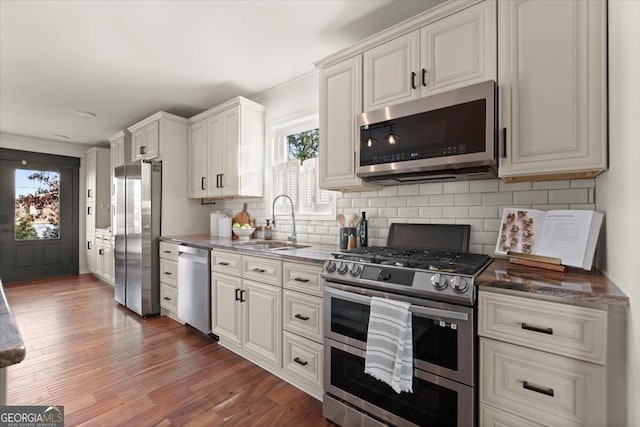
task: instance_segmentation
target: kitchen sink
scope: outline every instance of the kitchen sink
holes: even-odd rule
[[[279,251],[306,248],[310,247],[312,245],[307,245],[287,242],[283,241],[272,241],[258,240],[256,241],[240,242],[235,245],[237,245],[247,249],[259,250],[268,251]]]

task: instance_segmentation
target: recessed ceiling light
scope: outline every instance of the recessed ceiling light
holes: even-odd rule
[[[55,134],[57,135],[52,135],[56,138],[64,139],[68,140],[71,139],[67,136],[65,135]]]
[[[75,113],[79,116],[89,118],[95,118],[96,116],[96,114],[88,111],[84,111],[80,110]]]

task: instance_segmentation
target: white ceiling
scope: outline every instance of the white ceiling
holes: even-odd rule
[[[189,117],[237,95],[251,96],[314,70],[313,62],[349,46],[368,36],[431,7],[443,0],[338,0],[140,1],[24,1],[0,0],[0,133],[62,141],[53,135],[67,135],[70,142],[93,145],[103,143],[116,132],[160,110]],[[92,119],[78,116],[77,110],[91,111],[98,116]]]

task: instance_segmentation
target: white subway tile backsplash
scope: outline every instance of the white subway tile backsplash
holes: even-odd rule
[[[535,191],[518,191],[513,193],[513,202],[516,204],[543,204],[548,202],[548,192],[543,190],[537,190]]]
[[[500,192],[482,193],[482,205],[500,205],[509,204],[513,203],[513,193],[509,191],[505,192]]]
[[[472,206],[469,210],[469,218],[492,218],[501,217],[498,213],[498,206]]]
[[[390,224],[396,222],[420,223],[471,224],[470,251],[493,255],[504,207],[529,208],[544,210],[561,209],[595,209],[595,179],[506,184],[497,179],[456,182],[415,184],[385,187],[378,190],[358,193],[336,193],[338,211],[347,216],[353,212],[360,216],[362,211],[366,211],[369,222],[369,245],[385,246]],[[337,245],[339,227],[336,220],[297,220],[298,240],[318,244]],[[246,199],[251,217],[265,218],[271,209],[271,199]],[[217,201],[215,208],[232,216],[241,210],[244,200]],[[278,225],[274,232],[274,239],[286,239],[291,233],[291,220],[286,216],[278,217]]]
[[[469,192],[477,192],[481,193],[490,192],[494,192],[499,191],[499,185],[500,181],[497,179],[493,179],[489,180],[478,180],[470,181],[470,187]]]
[[[427,183],[425,184],[421,184],[420,187],[420,194],[424,195],[427,194],[443,194],[443,184],[441,183]]]
[[[469,218],[469,206],[444,206],[443,209],[443,216],[450,218]]]
[[[465,193],[469,193],[469,181],[456,181],[452,182],[447,182],[443,184],[443,192],[446,194]]]
[[[444,194],[440,195],[431,195],[429,199],[429,205],[434,206],[452,206],[454,203],[454,199],[453,195],[447,194]]]
[[[409,185],[403,185],[398,187],[398,195],[401,196],[408,196],[419,195],[420,193],[420,185],[418,184],[413,184]]]
[[[454,204],[457,205],[466,205],[464,206],[481,205],[482,203],[482,195],[479,193],[468,193],[464,194],[454,194]]]
[[[430,207],[426,206],[424,207],[420,207],[419,210],[419,216],[422,218],[442,218],[443,214],[443,208],[441,207]]]
[[[549,190],[549,202],[553,204],[554,203],[589,203],[589,189],[583,188],[577,189],[559,189]]]

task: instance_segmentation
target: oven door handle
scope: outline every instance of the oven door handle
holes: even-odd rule
[[[421,306],[411,304],[410,311],[417,314],[427,316],[436,316],[444,318],[464,321],[468,321],[469,317],[467,313]],[[362,303],[370,306],[372,297],[332,288],[325,287],[325,293],[350,301]],[[397,301],[403,301],[399,297]]]

